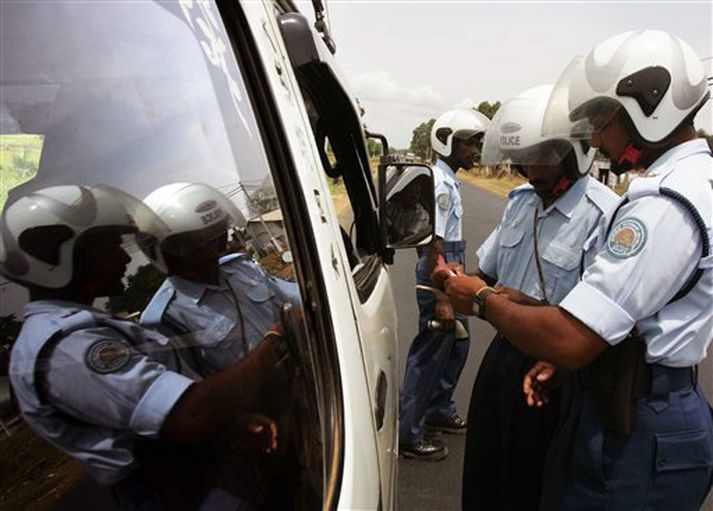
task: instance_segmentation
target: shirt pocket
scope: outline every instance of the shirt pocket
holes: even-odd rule
[[[243,291],[253,303],[263,303],[272,299],[275,295],[273,288],[269,284],[268,278],[256,272],[252,275],[235,274],[232,284],[237,286],[239,291]]]
[[[542,268],[548,292],[548,298],[553,303],[558,303],[576,284],[580,278],[580,268],[582,256],[581,249],[576,250],[560,243],[556,241],[552,241],[541,251],[542,264]]]

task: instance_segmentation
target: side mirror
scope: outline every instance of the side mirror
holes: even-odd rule
[[[434,235],[435,213],[434,182],[432,169],[425,165],[401,162],[383,163],[379,166],[379,204],[382,244],[386,249],[412,248],[430,243]]]

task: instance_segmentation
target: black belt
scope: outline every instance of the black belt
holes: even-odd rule
[[[656,394],[669,393],[693,387],[697,381],[697,371],[695,367],[674,368],[665,366],[658,364],[643,364],[643,378],[637,381],[637,385],[634,389],[634,398],[640,398],[649,396],[653,393]],[[580,372],[580,381],[583,387],[589,389],[594,388],[594,380],[590,372],[585,370]]]

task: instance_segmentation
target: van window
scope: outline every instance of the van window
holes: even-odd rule
[[[279,199],[245,81],[215,5],[209,1],[67,2],[1,2],[0,25],[2,60],[0,104],[0,205],[5,213],[35,196],[55,197],[56,187],[111,187],[151,207],[164,223],[166,238],[124,239],[131,258],[123,279],[124,292],[96,300],[94,307],[124,317],[157,335],[146,337],[159,346],[131,345],[131,353],[158,363],[168,350],[173,362],[165,367],[199,381],[220,375],[248,356],[271,329],[280,323],[285,303],[301,308],[301,297],[285,227],[287,213]],[[183,488],[194,499],[224,492],[239,500],[274,507],[320,507],[323,476],[321,425],[315,405],[315,369],[294,371],[301,355],[293,345],[288,362],[274,368],[243,417],[220,431],[214,446],[199,455],[187,448],[195,465]],[[51,388],[42,389],[50,404],[61,409],[56,420],[79,428],[61,438],[49,438],[47,423],[25,424],[18,416],[26,395],[9,398],[7,357],[18,336],[4,335],[0,360],[1,436],[0,495],[9,509],[66,507],[88,488],[97,488],[97,508],[112,509],[113,499],[106,486],[138,473],[137,466],[149,466],[136,444],[154,441],[156,436],[133,428],[129,419],[120,427],[91,411],[72,417],[73,408],[89,410],[97,400],[90,386],[78,388],[71,404],[61,404]],[[219,239],[217,277],[209,282],[193,275],[203,269],[195,261],[199,254],[213,263],[200,227],[186,227],[155,204],[175,201],[177,210],[187,204],[190,189],[206,185],[228,203],[219,211],[203,202],[205,224],[229,210],[234,211],[210,240]],[[21,328],[28,295],[25,287],[2,278],[0,296],[3,333]],[[81,363],[113,373],[112,365],[87,356],[77,367],[66,365],[67,375],[88,370]],[[266,421],[250,425],[251,417],[267,417],[277,432],[270,450],[260,443],[273,431]],[[172,456],[158,459],[166,470],[185,462]],[[51,364],[41,385],[52,386],[58,369]],[[179,498],[182,476],[176,473],[173,498]],[[61,309],[52,302],[43,313],[50,315]]]

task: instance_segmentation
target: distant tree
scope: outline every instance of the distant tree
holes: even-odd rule
[[[713,150],[713,136],[712,134],[708,134],[704,129],[700,129],[696,131],[700,137],[706,139],[707,142],[712,152]]]
[[[139,267],[135,274],[128,277],[128,283],[124,292],[121,294],[110,298],[107,303],[107,308],[114,313],[130,313],[143,310],[163,282],[165,277],[161,272],[152,265],[150,264]]]
[[[379,156],[383,153],[382,144],[377,141],[373,139],[369,138],[367,141],[367,147],[368,153],[370,157],[375,156]]]
[[[498,101],[491,103],[487,101],[483,101],[474,109],[483,114],[491,120],[495,114],[502,104]]]
[[[435,122],[434,117],[429,120],[421,124],[413,130],[412,138],[410,143],[409,150],[422,160],[425,161],[431,161],[431,152],[430,135],[432,127]]]

